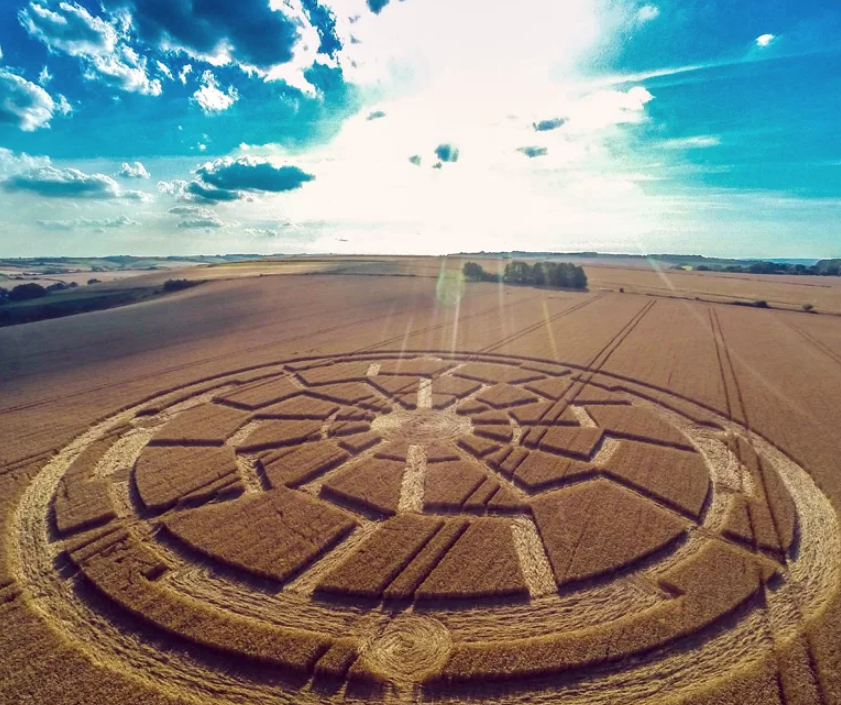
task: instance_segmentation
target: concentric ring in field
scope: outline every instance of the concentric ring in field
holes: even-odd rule
[[[764,440],[684,398],[572,365],[489,355],[378,352],[289,362],[206,380],[141,404],[100,423],[60,452],[32,482],[15,516],[15,570],[37,613],[94,659],[179,695],[225,701],[304,702],[356,697],[357,688],[411,701],[423,687],[446,699],[480,684],[489,702],[646,702],[664,682],[677,694],[767,657],[819,612],[838,582],[838,533],[832,509],[806,473]],[[56,571],[57,559],[68,561],[79,572]]]

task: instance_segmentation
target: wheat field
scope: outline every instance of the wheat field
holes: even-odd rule
[[[841,318],[753,308],[594,287],[585,294],[473,283],[455,296],[443,295],[433,276],[254,276],[222,280],[142,305],[0,330],[0,649],[0,703],[294,703],[379,702],[815,704],[841,703],[841,439]],[[839,306],[841,289],[821,293],[826,310]],[[732,295],[711,276],[702,285],[720,298]]]

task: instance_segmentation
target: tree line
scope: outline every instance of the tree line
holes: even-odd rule
[[[79,287],[76,282],[66,283],[60,281],[45,287],[37,283],[29,283],[16,286],[10,290],[0,287],[0,304],[22,302],[46,297],[51,294]],[[163,293],[171,293],[192,287],[205,282],[205,280],[170,279],[164,282],[162,289]],[[101,283],[99,279],[92,278],[87,281],[88,285]]]
[[[566,288],[583,290],[587,288],[587,277],[582,267],[567,262],[541,261],[531,265],[522,261],[511,261],[506,266],[502,275],[485,271],[482,266],[474,262],[465,263],[462,270],[465,277],[468,281],[482,281],[529,286],[543,286],[557,288]]]
[[[829,260],[822,260],[813,265],[796,264],[760,261],[742,265],[717,266],[701,264],[694,267],[694,271],[710,271],[732,273],[769,274],[807,275],[830,276],[841,276],[841,259],[831,259]]]

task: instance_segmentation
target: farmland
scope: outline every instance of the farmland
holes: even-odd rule
[[[475,283],[442,292],[440,272],[460,270],[460,258],[301,259],[295,265],[251,262],[188,270],[209,284],[142,304],[0,330],[0,647],[0,703],[324,703],[333,702],[644,703],[841,705],[841,437],[841,316],[841,289],[833,277],[770,277],[587,266],[589,292]],[[735,300],[767,299],[770,309],[730,305]],[[821,315],[802,311],[811,302]]]

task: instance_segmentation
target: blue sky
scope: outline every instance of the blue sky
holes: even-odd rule
[[[503,249],[686,252],[725,256],[778,257],[841,257],[841,9],[829,0],[649,0],[523,0],[515,4],[483,0],[122,0],[7,0],[0,9],[0,256],[257,252],[369,252],[424,253]]]

